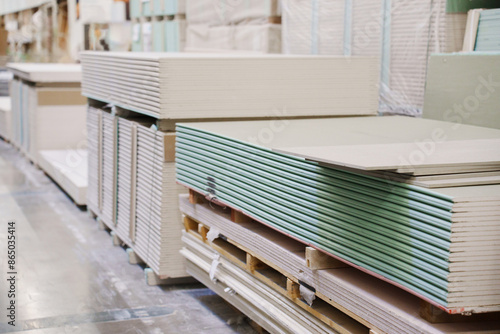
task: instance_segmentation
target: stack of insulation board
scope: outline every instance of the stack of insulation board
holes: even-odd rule
[[[85,205],[85,195],[86,181],[82,178],[86,164],[86,154],[80,154],[86,149],[85,118],[85,99],[81,94],[80,84],[81,80],[81,66],[72,64],[40,64],[11,63],[6,67],[15,75],[11,83],[12,123],[12,143],[34,163],[40,165],[45,172],[69,194],[78,205]]]
[[[216,285],[221,281],[240,295],[247,293],[247,287],[241,288],[238,283],[221,278],[227,270],[233,271],[234,264],[224,252],[220,252],[217,247],[229,242],[232,246],[224,248],[228,250],[237,247],[245,250],[263,262],[275,266],[274,269],[289,277],[301,279],[301,293],[306,289],[314,288],[316,297],[312,304],[317,310],[325,309],[323,301],[327,301],[374,331],[389,333],[423,333],[486,332],[499,329],[499,322],[477,321],[466,323],[446,323],[432,324],[419,316],[420,300],[415,296],[354,268],[326,262],[319,269],[307,263],[307,246],[277,231],[250,220],[235,222],[228,210],[216,210],[217,206],[212,203],[190,203],[188,195],[181,195],[179,202],[181,211],[186,217],[200,223],[214,235],[218,234],[221,238],[205,243],[219,253],[219,263],[214,270],[212,266],[193,257],[192,245],[197,243],[195,239],[186,234],[183,238],[185,242],[185,248],[182,252],[188,260],[187,271],[237,307],[241,305],[234,301],[231,294]],[[330,319],[333,323],[346,329],[350,322],[332,311]],[[259,313],[249,312],[249,316],[256,320],[267,317],[259,317]],[[209,278],[209,272],[217,279],[215,285]],[[271,332],[275,332],[266,323],[262,325]],[[275,293],[267,302],[272,303],[274,298],[278,298]],[[300,332],[297,327],[290,330]],[[253,278],[254,285],[259,281]],[[274,313],[268,315],[273,317]]]
[[[459,129],[452,123],[401,117],[366,117],[362,118],[340,118],[286,121],[280,131],[273,134],[273,141],[252,140],[268,124],[263,121],[179,124],[177,128],[176,160],[178,182],[223,204],[241,211],[253,218],[332,255],[356,267],[390,282],[442,308],[456,312],[470,311],[487,312],[500,309],[500,293],[498,289],[500,221],[500,189],[498,172],[500,168],[500,130],[462,125]],[[466,179],[464,187],[459,179],[455,186],[429,189],[402,182],[396,182],[385,176],[387,172],[413,178],[431,175],[437,177],[434,181],[446,183],[450,177]],[[481,172],[480,182],[473,181],[477,172]],[[373,172],[380,177],[364,175]]]
[[[199,54],[82,52],[81,57],[83,68],[83,95],[93,99],[112,103],[120,107],[161,119],[268,118],[274,117],[278,118],[350,115],[373,115],[377,113],[378,103],[378,68],[376,59],[367,57],[340,57],[326,56],[318,57],[275,55]]]
[[[477,32],[477,37],[475,47],[475,51],[500,51],[500,9],[492,9],[490,10],[484,10],[480,12],[480,16],[479,21]]]
[[[423,114],[424,118],[454,122],[458,124],[467,124],[500,129],[500,94],[498,82],[500,78],[500,52],[463,52],[450,54],[434,54],[430,57],[426,88]]]
[[[166,133],[150,128],[151,122],[140,118],[122,118],[100,109],[89,107],[88,117],[89,123],[89,186],[88,197],[89,207],[110,229],[114,230],[121,240],[135,251],[153,270],[158,276],[174,278],[186,276],[183,258],[179,255],[181,234],[180,214],[178,208],[178,195],[186,190],[175,183],[175,165],[173,161],[174,137],[173,133]]]
[[[280,16],[278,0],[252,0],[234,1],[224,0],[214,3],[210,0],[200,0],[196,1],[188,1],[186,5],[186,19],[188,24],[186,34],[186,51],[206,51],[229,52],[239,51],[263,53],[281,53],[281,33]]]

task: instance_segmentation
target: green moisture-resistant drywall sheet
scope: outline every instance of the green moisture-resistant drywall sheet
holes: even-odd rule
[[[475,51],[493,51],[500,52],[500,9],[493,9],[491,10],[485,10],[480,13],[480,17],[478,27],[475,49]]]
[[[466,124],[500,129],[500,53],[491,54],[471,52],[473,53],[433,54],[430,59],[425,94],[423,113],[423,117],[427,119],[440,120],[462,124]],[[461,131],[459,126],[456,131]]]
[[[496,8],[500,7],[498,0],[447,0],[446,9],[447,13],[467,13],[470,9],[485,8]]]

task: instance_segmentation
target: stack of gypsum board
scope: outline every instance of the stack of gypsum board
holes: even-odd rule
[[[87,112],[87,139],[88,161],[88,177],[87,200],[87,207],[96,215],[100,213],[100,168],[99,138],[100,136],[101,128],[102,110],[89,106]]]
[[[108,112],[102,112],[102,132],[101,136],[102,140],[102,186],[101,190],[102,202],[102,214],[100,218],[109,228],[113,229],[116,221],[116,172],[117,164],[116,160],[117,156],[116,148],[117,128],[117,120],[115,116]]]
[[[377,275],[443,308],[452,309],[465,309],[482,312],[500,308],[500,296],[494,285],[498,278],[498,249],[493,240],[499,237],[499,219],[500,186],[494,185],[428,189],[362,174],[323,166],[292,155],[276,152],[290,150],[297,146],[305,147],[347,145],[354,150],[367,144],[393,145],[417,142],[410,153],[419,149],[418,144],[440,133],[446,147],[461,140],[481,144],[500,139],[500,131],[463,125],[458,131],[449,123],[401,117],[372,117],[285,121],[282,131],[273,133],[273,141],[259,141],[259,133],[270,127],[266,121],[178,124],[176,154],[178,182],[245,213],[259,221],[325,251],[370,273]],[[403,172],[442,173],[443,167],[418,169],[401,166]],[[472,171],[499,170],[499,163],[480,165]],[[457,173],[460,167],[454,166],[450,170]],[[470,154],[465,145],[462,155]]]
[[[115,231],[119,238],[136,252],[139,256],[157,275],[172,277],[186,277],[183,259],[179,254],[180,246],[180,232],[182,228],[178,206],[178,195],[186,191],[175,183],[175,164],[173,160],[174,135],[148,128],[152,121],[141,118],[122,118],[100,109],[89,107],[88,115],[89,143],[89,189],[88,196],[91,210],[111,229]]]
[[[317,269],[307,264],[306,245],[290,238],[273,229],[252,221],[237,221],[232,218],[231,210],[221,210],[215,205],[207,201],[195,204],[191,203],[187,195],[181,195],[179,200],[181,212],[190,220],[198,222],[211,231],[218,231],[221,240],[216,239],[211,243],[219,246],[227,242],[245,251],[293,280],[299,278],[301,285],[308,289],[314,288],[317,297],[313,302],[313,307],[319,307],[318,298],[327,301],[377,333],[425,333],[486,332],[500,328],[498,321],[488,322],[483,319],[468,323],[446,323],[432,324],[418,316],[421,304],[418,298],[398,288],[354,268],[346,266],[340,267],[324,265],[326,269]]]
[[[178,204],[178,194],[185,192],[184,188],[175,183],[174,144],[175,136],[139,125],[137,129],[137,174],[135,250],[140,257],[159,275],[173,278],[186,276],[183,260],[179,253],[181,246],[181,233],[182,227]]]
[[[480,15],[478,28],[477,33],[477,37],[475,47],[475,51],[500,51],[500,9],[492,9],[490,10],[485,10],[481,11]]]
[[[193,236],[185,233],[182,238],[184,247],[181,251],[182,255],[188,260],[186,265],[188,273],[204,284],[265,329],[271,333],[333,333],[332,329],[310,314],[302,309],[280,293],[258,280],[247,272],[223,258],[219,258],[219,263],[214,271],[213,259],[219,254]]]
[[[12,73],[0,68],[0,96],[9,96],[9,84],[13,77]]]
[[[81,55],[83,70],[83,95],[93,99],[104,101],[126,109],[162,119],[243,118],[253,118],[352,115],[376,115],[378,108],[378,67],[376,58],[362,57],[343,57],[327,56],[315,57],[284,55],[264,55],[152,53],[84,52]]]

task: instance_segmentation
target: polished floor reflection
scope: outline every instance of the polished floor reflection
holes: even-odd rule
[[[11,146],[0,140],[0,315],[0,333],[20,332],[33,334],[74,333],[254,333],[246,320],[220,298],[200,284],[169,287],[151,287],[146,285],[143,271],[140,266],[128,264],[125,250],[114,246],[108,233],[98,229],[98,224],[90,218],[85,210],[77,207],[47,176],[28,162]],[[16,303],[16,328],[8,325],[5,313],[7,298],[6,267],[6,251],[7,223],[10,219],[15,221],[18,238],[17,251],[18,273]]]

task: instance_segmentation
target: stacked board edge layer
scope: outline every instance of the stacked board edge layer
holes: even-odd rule
[[[178,203],[178,195],[185,192],[184,188],[175,183],[175,164],[172,157],[165,157],[166,137],[173,137],[173,135],[149,128],[149,123],[143,119],[128,119],[116,116],[97,108],[89,107],[87,117],[89,149],[89,182],[87,195],[89,208],[110,228],[114,230],[120,239],[135,251],[144,262],[158,275],[174,278],[186,276],[184,260],[180,255],[182,226]]]
[[[180,124],[177,128],[176,160],[178,182],[243,212],[257,220],[393,283],[443,308],[481,311],[498,309],[500,302],[500,292],[497,287],[498,256],[499,220],[500,185],[429,189],[321,166],[293,156],[273,152],[267,144],[250,141],[252,131],[264,128],[267,122],[225,122],[222,131],[216,130],[221,123],[201,124]],[[308,122],[320,122],[334,134],[336,129],[331,122],[341,122],[339,127],[348,127],[354,124],[383,129],[383,123],[400,122],[399,126],[391,132],[401,135],[407,128],[401,123],[424,124],[445,128],[447,123],[413,119],[380,117],[376,118],[289,121],[288,127],[280,133],[276,133],[272,144],[277,146],[296,130],[307,129]],[[471,139],[492,138],[499,136],[497,130],[463,126],[457,133],[450,126],[447,133],[450,140],[466,137]],[[323,136],[322,131],[316,129],[317,136]],[[352,137],[346,136],[343,140],[356,140]],[[345,135],[339,131],[338,136]]]
[[[90,98],[111,103],[121,107],[160,119],[255,118],[352,115],[376,115],[378,108],[378,67],[376,58],[364,57],[269,55],[157,53],[83,52],[81,58],[83,71],[82,94]]]

